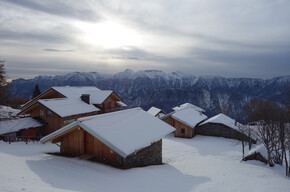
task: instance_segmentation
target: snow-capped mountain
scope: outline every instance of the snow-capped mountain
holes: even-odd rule
[[[128,69],[122,72],[114,74],[108,74],[93,72],[75,72],[64,75],[50,76],[39,76],[33,79],[26,80],[22,79],[13,80],[11,88],[9,90],[10,95],[16,94],[27,98],[31,97],[35,84],[38,84],[41,90],[44,91],[52,86],[63,86],[67,85],[74,86],[96,86],[102,90],[111,89],[124,99],[125,103],[130,107],[140,106],[146,110],[153,106],[160,108],[168,112],[175,106],[186,102],[190,102],[207,110],[207,114],[211,116],[222,111],[227,111],[229,115],[234,118],[241,117],[244,103],[254,98],[262,98],[274,100],[283,103],[290,103],[290,76],[284,76],[266,80],[254,78],[226,78],[218,76],[205,76],[197,77],[191,74],[180,72],[175,72],[167,74],[161,71],[155,70],[144,70],[135,72]]]

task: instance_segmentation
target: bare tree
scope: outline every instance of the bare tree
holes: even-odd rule
[[[280,140],[283,133],[281,123],[281,115],[283,114],[283,110],[281,108],[276,102],[263,100],[253,100],[248,103],[244,106],[245,111],[248,121],[257,122],[256,127],[254,131],[256,136],[260,142],[264,145],[267,150],[267,159],[270,166],[274,166],[273,160],[273,156],[277,157],[276,161],[282,163],[281,158],[281,147],[284,143],[282,145]]]
[[[248,145],[250,151],[252,147],[252,142],[254,141],[250,138],[252,138],[252,129],[250,125],[246,125],[238,124],[239,131],[248,137],[248,140],[243,140],[241,141],[242,145],[242,149],[243,156],[244,158],[245,152],[244,154],[245,150],[246,145]]]
[[[290,160],[290,123],[286,123],[285,126],[285,151],[288,151],[288,157],[287,159],[287,155],[286,152],[284,158],[286,170],[286,176],[289,176],[290,178],[290,164],[289,166]]]
[[[275,148],[279,142],[277,132],[277,126],[275,122],[266,122],[261,120],[257,123],[256,128],[254,131],[256,135],[259,140],[265,147],[267,151],[267,164],[268,162],[269,166],[273,166],[274,165],[273,160],[273,153],[276,148]]]

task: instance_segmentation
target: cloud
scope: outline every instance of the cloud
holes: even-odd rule
[[[61,17],[65,17],[75,19],[90,21],[97,21],[99,18],[97,12],[92,9],[92,5],[93,5],[91,1],[64,1],[52,0],[46,1],[24,0],[26,1],[20,0],[2,0],[6,3],[27,9],[33,11],[45,13],[51,15],[56,15]]]
[[[43,51],[54,52],[74,52],[74,50],[67,50],[53,49],[47,48],[42,50],[45,50]]]
[[[284,0],[271,1],[267,0],[246,0],[242,1],[222,0],[190,0],[150,0],[136,3],[132,0],[121,1],[117,0],[97,1],[93,0],[81,1],[72,1],[2,0],[0,4],[0,49],[1,57],[7,61],[5,65],[12,78],[21,76],[21,67],[26,70],[25,77],[29,72],[29,67],[33,68],[31,76],[44,73],[56,74],[69,70],[80,71],[87,70],[103,72],[116,72],[128,68],[135,70],[146,69],[158,69],[168,72],[179,70],[193,73],[197,75],[207,74],[212,75],[258,77],[263,78],[289,74],[290,32],[289,19],[290,1]],[[121,31],[116,30],[108,32],[111,36],[106,37],[106,41],[102,41],[101,35],[106,35],[105,31],[101,32],[93,26],[106,26],[106,23],[119,24],[124,34],[120,35]],[[123,46],[116,46],[117,37],[130,38],[125,31],[129,31],[135,34],[139,43],[126,45],[126,41],[121,41]],[[103,46],[99,41],[111,43],[114,47]],[[16,75],[15,65],[18,66]],[[87,25],[78,25],[83,22]],[[90,26],[93,28],[87,28],[83,26]],[[48,64],[53,61],[54,65]]]

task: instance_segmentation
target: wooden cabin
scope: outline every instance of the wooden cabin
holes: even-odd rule
[[[68,86],[64,87],[53,87],[27,103],[21,107],[21,112],[17,115],[23,115],[28,114],[34,118],[40,118],[46,122],[44,130],[44,135],[47,135],[72,122],[79,118],[104,113],[120,110],[122,108],[126,106],[118,96],[114,92],[107,90],[101,90],[95,87],[71,87]]]
[[[60,153],[69,156],[74,156],[89,157],[89,159],[122,168],[127,168],[151,165],[160,164],[162,163],[162,138],[168,134],[174,131],[174,128],[147,113],[140,108],[132,109],[98,115],[90,117],[81,118],[74,122],[52,133],[41,139],[43,143],[49,142],[56,143],[61,142]]]
[[[40,122],[32,118],[28,117],[24,118],[10,120],[0,121],[0,132],[1,138],[2,140],[12,142],[18,140],[32,140],[39,139],[39,137],[43,128],[43,124]]]
[[[171,114],[171,115],[166,118],[162,118],[162,119],[167,121],[171,126],[175,127],[176,131],[174,133],[175,137],[192,138],[195,134],[195,127],[200,123],[206,119],[207,119],[207,115],[202,114],[202,112],[197,110],[196,107],[188,106],[187,107],[177,108],[172,108],[176,110]]]
[[[147,112],[155,117],[161,118],[165,116],[166,114],[164,111],[158,108],[152,106]]]
[[[103,113],[115,111],[119,110],[124,107],[126,107],[126,105],[122,100],[117,94],[110,90],[101,90],[96,87],[91,86],[77,87],[63,86],[65,87],[58,87],[54,86],[56,87],[52,87],[35,98],[31,100],[25,104],[20,108],[21,112],[38,101],[38,100],[45,99],[68,98],[81,98],[84,102],[89,103],[100,109],[100,112]],[[23,113],[18,113],[21,114]]]
[[[249,137],[244,133],[240,132],[240,127],[244,126],[233,119],[221,113],[205,121],[198,126],[196,128],[196,134],[202,135],[213,136],[222,137],[239,140],[250,142],[255,144],[256,142],[257,141]]]

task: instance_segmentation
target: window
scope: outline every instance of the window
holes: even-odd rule
[[[39,111],[39,116],[44,116],[44,111],[45,110],[41,109]]]
[[[52,111],[51,111],[48,109],[47,108],[46,114],[47,116],[51,116],[52,115]]]
[[[185,129],[183,127],[181,130],[181,133],[185,133]]]
[[[75,120],[73,119],[67,119],[69,120],[64,120],[63,123],[65,125],[73,122]]]

